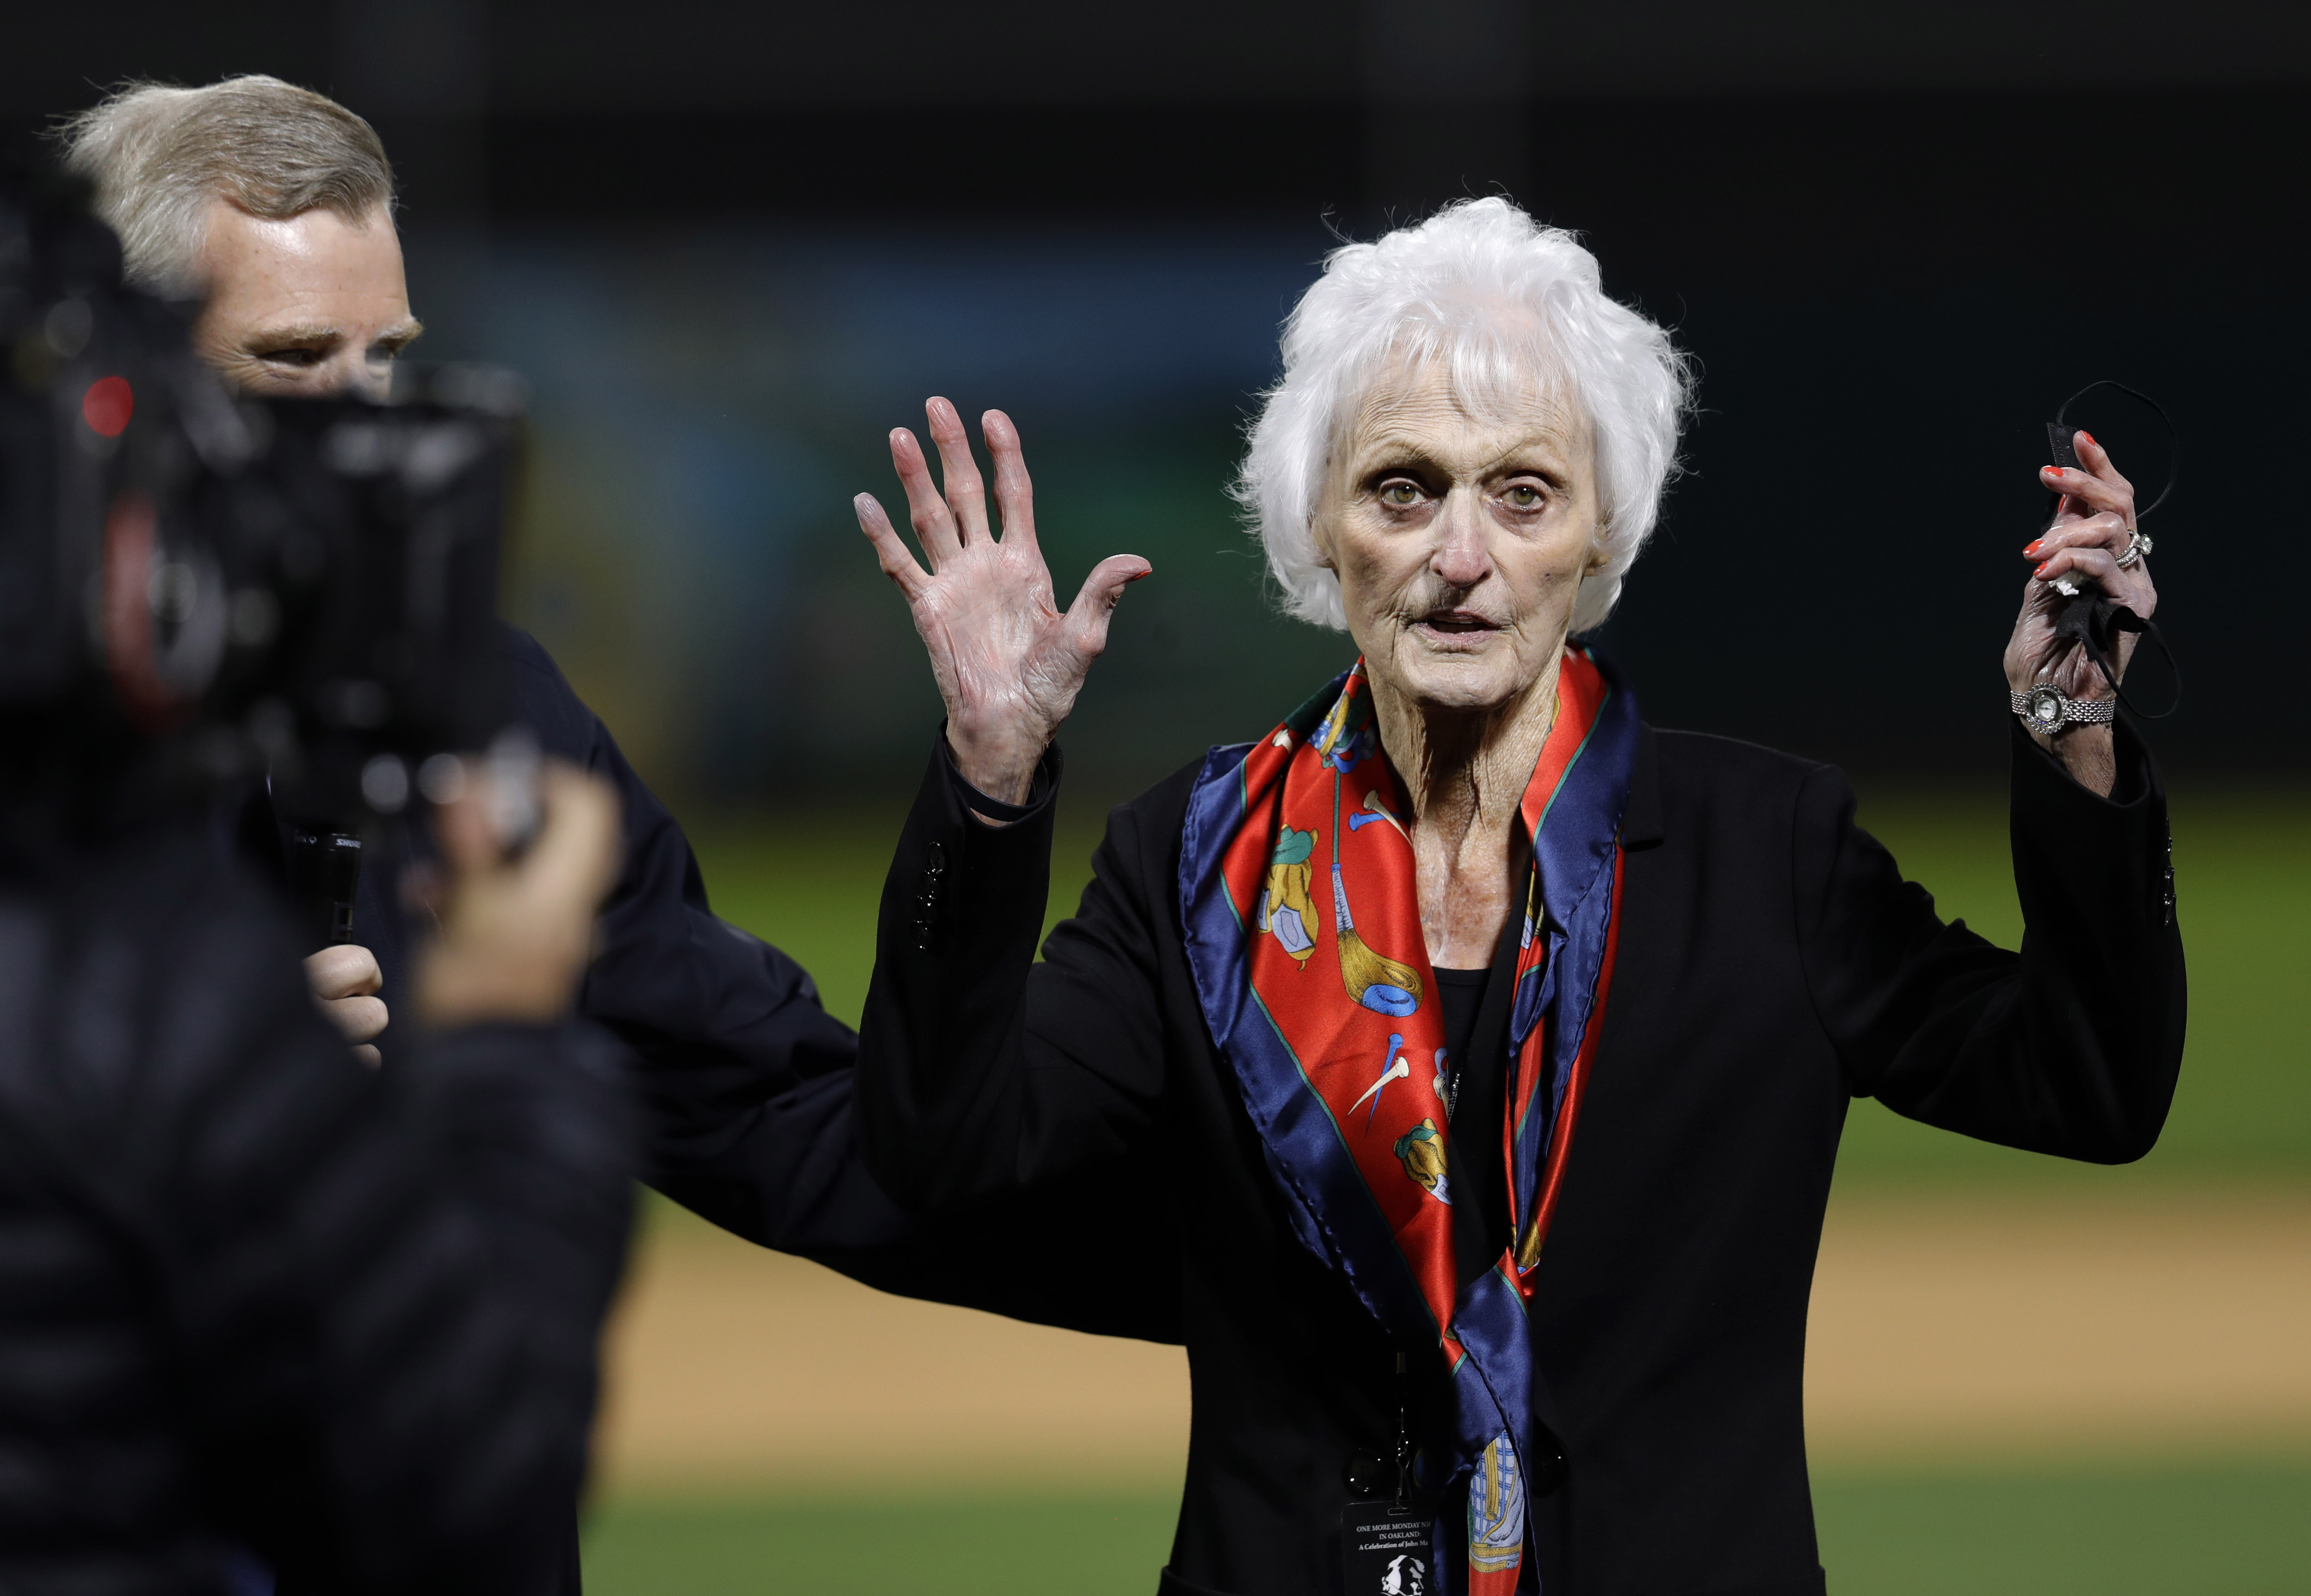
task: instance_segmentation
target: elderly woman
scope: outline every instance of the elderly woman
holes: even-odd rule
[[[2081,470],[2046,470],[2059,510],[2024,554],[2032,569],[2005,667],[2015,698],[2045,685],[2052,721],[2012,729],[2014,865],[2029,931],[2019,956],[1936,918],[1932,901],[1853,821],[1853,797],[1836,771],[1742,744],[1648,727],[1627,682],[1570,638],[1604,621],[1655,518],[1687,397],[1687,371],[1661,329],[1602,294],[1593,257],[1499,198],[1334,254],[1286,325],[1283,373],[1251,432],[1241,489],[1294,614],[1349,632],[1361,658],[1262,737],[1210,753],[1112,815],[1080,907],[1034,957],[1060,762],[1051,744],[1139,559],[1106,560],[1065,615],[1053,608],[1017,433],[999,412],[984,420],[1003,536],[991,532],[964,430],[944,400],[929,406],[945,496],[908,432],[891,440],[928,574],[868,496],[859,519],[914,614],[949,714],[886,887],[860,1067],[869,1164],[903,1202],[949,1206],[1103,1163],[1162,1185],[1179,1226],[1147,1255],[1175,1267],[1195,1398],[1185,1496],[1164,1592],[1267,1595],[1348,1591],[1820,1592],[1800,1401],[1809,1283],[1844,1114],[1856,1095],[1963,1134],[2096,1162],[2141,1157],[2162,1125],[2183,1046],[2184,979],[2157,778],[2093,668],[2054,635],[2062,578],[2089,579],[2145,616],[2155,605],[2124,479],[2084,436]]]

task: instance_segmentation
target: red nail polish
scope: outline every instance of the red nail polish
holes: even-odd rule
[[[2034,577],[2040,579],[2044,578],[2052,561],[2047,561],[2038,565],[2034,572]]]
[[[2037,555],[2043,545],[2043,538],[2033,542],[2025,548],[2023,552],[2027,557],[2034,557]]]
[[[2076,437],[2083,440],[2089,444],[2095,444],[2096,442],[2091,434],[2081,429],[2077,432]]]
[[[2060,478],[2067,475],[2063,467],[2050,466],[2044,468],[2045,474],[2054,477]]]

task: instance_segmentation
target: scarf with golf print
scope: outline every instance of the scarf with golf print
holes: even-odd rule
[[[1559,669],[1557,713],[1520,804],[1533,864],[1522,895],[1503,1123],[1453,1125],[1444,1024],[1421,928],[1415,864],[1400,786],[1380,752],[1368,679],[1361,661],[1260,741],[1208,755],[1190,802],[1180,870],[1188,961],[1212,1035],[1234,1072],[1302,1242],[1347,1279],[1400,1346],[1436,1345],[1451,1374],[1456,1441],[1449,1466],[1423,1485],[1446,1495],[1467,1484],[1466,1540],[1439,1519],[1433,1548],[1447,1588],[1495,1596],[1539,1588],[1525,1563],[1530,1528],[1523,1460],[1530,1455],[1532,1356],[1525,1304],[1556,1203],[1611,981],[1623,873],[1619,828],[1639,735],[1634,695],[1585,650],[1567,650]],[[1457,1286],[1451,1215],[1454,1138],[1500,1136],[1509,1173],[1511,1245],[1469,1286]]]

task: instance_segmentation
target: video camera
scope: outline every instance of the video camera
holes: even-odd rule
[[[118,241],[74,195],[50,182],[0,173],[0,714],[40,756],[18,763],[21,780],[182,788],[263,775],[294,835],[290,868],[301,897],[327,897],[326,942],[348,932],[357,836],[369,824],[403,815],[438,755],[488,747],[504,728],[504,662],[496,615],[499,548],[524,404],[518,379],[474,368],[401,374],[394,401],[248,399],[232,396],[191,352],[187,309],[120,288]],[[522,765],[520,744],[497,741],[501,764]]]

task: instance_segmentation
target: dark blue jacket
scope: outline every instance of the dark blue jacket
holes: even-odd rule
[[[650,1185],[720,1226],[766,1247],[814,1259],[881,1289],[1094,1332],[1178,1341],[1178,1256],[1169,1213],[1129,1171],[1087,1172],[1068,1202],[1005,1197],[946,1211],[927,1225],[893,1204],[868,1172],[852,1134],[856,1033],[824,1011],[812,979],[788,955],[715,917],[687,839],[534,638],[507,627],[511,718],[534,728],[546,751],[614,783],[623,804],[625,863],[602,919],[602,950],[581,991],[580,1012],[622,1038],[633,1053],[649,1128],[644,1175]],[[414,928],[397,903],[406,853],[364,859],[354,935],[379,958],[389,1013],[402,1017]],[[397,1017],[382,1038],[388,1057],[406,1021]]]
[[[715,917],[688,841],[534,637],[508,626],[510,718],[534,728],[546,752],[611,781],[621,798],[625,854],[621,876],[602,915],[601,951],[580,993],[580,1012],[620,1037],[631,1051],[644,1121],[643,1176],[651,1186],[719,1225],[765,1247],[813,1259],[879,1289],[1081,1330],[1175,1342],[1181,1339],[1176,1234],[1160,1186],[1125,1168],[1087,1172],[1056,1200],[1007,1195],[918,1221],[891,1201],[868,1172],[852,1132],[856,1033],[824,1012],[811,977],[782,952]],[[414,857],[406,846],[365,853],[355,912],[354,938],[379,958],[389,1015],[405,1017],[411,949],[420,931],[400,905],[399,881]],[[397,1018],[379,1041],[388,1061],[407,1020]],[[574,1549],[561,1579],[569,1596],[580,1589]]]

